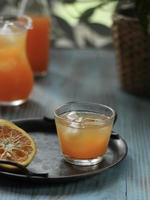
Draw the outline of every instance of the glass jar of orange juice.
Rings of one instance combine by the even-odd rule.
[[[50,41],[49,37],[51,28],[50,13],[50,9],[47,0],[22,0],[20,6],[20,10],[23,10],[23,12],[32,18],[32,27],[33,28],[28,31],[27,42],[27,52],[28,58],[32,68],[34,75],[44,75],[46,74],[48,69],[49,53]]]
[[[1,16],[0,19],[0,105],[19,105],[21,104],[27,100],[32,90],[33,82],[33,74],[29,63],[27,58],[25,49],[26,45],[26,35],[27,31],[31,26],[31,20],[30,18],[25,16],[19,17],[5,16]]]

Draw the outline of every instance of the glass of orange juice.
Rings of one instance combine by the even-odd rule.
[[[20,17],[10,16],[1,16],[0,19],[0,105],[11,105],[15,106],[21,104],[27,100],[32,90],[33,84],[33,74],[28,61],[26,54],[26,36],[27,30],[31,25],[31,19],[25,16]]]
[[[110,137],[112,130],[113,123],[115,115],[115,111],[111,108],[105,105],[92,103],[80,102],[70,102],[63,105],[56,109],[54,113],[55,115],[55,119],[56,125],[60,146],[64,159],[68,162],[76,165],[87,166],[96,164],[102,161],[104,154],[106,153]]]

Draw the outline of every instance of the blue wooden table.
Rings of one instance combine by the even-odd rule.
[[[48,116],[53,118],[53,110],[59,105],[68,101],[74,100],[91,101],[106,104],[114,108],[118,113],[118,119],[114,128],[127,142],[129,149],[128,155],[126,159],[118,165],[98,175],[82,180],[75,182],[71,182],[64,184],[44,184],[40,185],[36,184],[28,184],[11,181],[0,178],[0,200],[34,200],[54,200],[58,199],[71,200],[128,200],[146,200],[150,199],[150,120],[150,100],[133,96],[126,93],[121,90],[119,84],[116,64],[113,50],[53,50],[52,55],[52,59],[48,74],[45,78],[36,78],[34,89],[30,99],[26,104],[16,108],[12,108],[0,107],[0,117],[7,119],[15,119]]]

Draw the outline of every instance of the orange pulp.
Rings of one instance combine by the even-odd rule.
[[[3,160],[13,161],[21,164],[25,166],[29,164],[32,160],[36,152],[36,146],[34,141],[31,136],[22,129],[17,126],[11,122],[6,120],[0,119],[0,159]],[[15,167],[7,166],[7,168],[13,168]],[[2,165],[4,167],[7,165]]]
[[[31,16],[32,20],[32,29],[28,31],[27,42],[27,53],[29,61],[31,65],[32,69],[35,74],[38,74],[43,73],[47,71],[48,63],[49,45],[49,36],[50,20],[48,16]]]
[[[96,158],[99,156],[101,156],[106,152],[111,132],[112,128],[112,124],[106,124],[106,122],[101,125],[102,124],[93,125],[83,124],[83,128],[82,126],[75,125],[74,122],[69,124],[64,123],[61,119],[56,119],[57,130],[59,138],[61,148],[64,155],[75,159],[91,159]],[[84,118],[92,118],[92,115],[93,115],[95,121],[95,114],[86,114],[80,115]],[[101,117],[97,115],[98,116],[97,120],[101,120]],[[104,121],[105,121],[104,116],[102,116],[103,120]]]
[[[25,52],[25,44],[26,34],[24,33],[16,33],[12,34],[0,35],[0,101],[6,102],[11,101],[19,100],[23,100],[27,99],[32,89],[33,83],[33,78],[32,71],[28,62]]]

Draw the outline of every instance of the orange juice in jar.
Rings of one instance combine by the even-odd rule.
[[[20,10],[22,10],[23,9],[25,14],[26,14],[32,18],[32,27],[33,28],[28,31],[27,40],[27,55],[33,71],[34,75],[43,75],[47,74],[48,68],[49,59],[50,41],[49,37],[50,35],[51,29],[50,10],[49,5],[47,0],[27,0],[25,5],[23,0],[22,0],[20,4]]]
[[[31,23],[30,19],[28,17],[22,16],[24,17],[1,17],[0,20],[0,105],[19,105],[21,104],[27,100],[32,90],[33,84],[33,74],[28,61],[26,54],[26,36],[27,30],[29,27]]]
[[[112,129],[113,122],[115,114],[112,109],[106,106],[99,104],[85,103],[81,103],[71,102],[59,108],[55,112],[55,117],[58,136],[61,149],[65,160],[73,164],[82,165],[91,165],[99,163],[102,159],[107,150],[110,137]]]
[[[28,58],[30,62],[32,69],[35,75],[42,75],[46,74],[48,69],[49,55],[49,49],[50,45],[49,41],[50,25],[50,18],[47,16],[31,16],[32,20],[32,29],[28,31],[27,42],[27,52]]]

